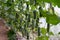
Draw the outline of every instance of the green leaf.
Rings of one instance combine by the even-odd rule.
[[[58,5],[56,6],[60,7],[60,0],[37,0],[37,4],[38,2],[39,4],[43,1],[48,3],[52,3],[54,5]]]
[[[54,35],[53,32],[49,32],[50,35]]]
[[[35,10],[36,8],[36,7],[32,5],[31,8],[31,10]]]
[[[59,23],[60,21],[60,20],[54,13],[53,15],[49,14],[48,14],[46,18],[47,23],[49,23],[55,25]]]
[[[48,36],[39,36],[41,37],[37,37],[36,40],[48,40]]]
[[[41,28],[41,32],[44,36],[46,33],[46,29],[45,28]]]

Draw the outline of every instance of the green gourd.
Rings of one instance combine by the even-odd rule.
[[[36,19],[36,10],[34,10],[33,13],[34,19]]]

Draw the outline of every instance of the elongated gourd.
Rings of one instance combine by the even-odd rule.
[[[34,19],[36,19],[36,10],[34,10],[33,13]]]
[[[40,35],[40,27],[38,27],[39,19],[38,17],[36,23],[37,21],[37,23],[38,35],[39,37]]]
[[[28,3],[26,8],[28,9],[26,10],[29,10],[29,6]]]
[[[42,16],[42,9],[43,8],[39,7],[39,12],[41,18]]]
[[[38,36],[40,36],[40,27],[38,27]]]
[[[51,24],[47,23],[47,33],[49,33],[50,25]]]

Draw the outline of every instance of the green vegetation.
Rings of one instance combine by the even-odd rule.
[[[54,13],[54,7],[52,7],[53,4],[55,6],[57,5],[58,7],[60,7],[60,0],[53,0],[51,1],[51,0],[29,0],[29,1],[26,1],[26,0],[0,0],[0,17],[6,20],[6,24],[8,24],[10,26],[10,28],[12,28],[13,29],[8,32],[8,36],[10,38],[9,40],[15,40],[15,38],[14,38],[15,36],[14,35],[16,35],[16,33],[17,31],[20,31],[22,34],[23,35],[23,38],[25,36],[27,37],[27,40],[29,40],[29,34],[32,31],[32,32],[37,32],[38,35],[38,37],[36,38],[36,40],[48,40],[49,36],[46,35],[46,33],[48,33],[48,35],[53,34],[52,32],[49,32],[49,29],[50,29],[50,24],[57,25],[60,21],[59,17]],[[41,18],[41,17],[46,17],[46,22],[47,22],[47,29],[44,28],[40,28],[38,24],[39,24],[39,18]],[[45,7],[45,2],[47,2],[50,3],[50,8],[49,9],[52,9],[47,11],[46,10],[43,10],[43,7]],[[10,38],[10,37],[14,36],[13,38]],[[37,8],[39,6],[39,8]],[[30,7],[32,8],[30,9]],[[39,10],[37,11],[37,10]],[[49,33],[51,33],[49,34]],[[45,35],[43,36],[43,35]],[[41,35],[42,34],[42,35]]]

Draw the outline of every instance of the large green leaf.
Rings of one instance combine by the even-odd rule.
[[[60,20],[55,14],[51,15],[53,14],[48,14],[50,15],[47,15],[46,19],[47,23],[49,23],[55,25],[59,23],[60,21]]]
[[[54,5],[58,5],[59,8],[60,6],[60,0],[37,0],[37,3],[41,3],[42,1],[54,4]]]

